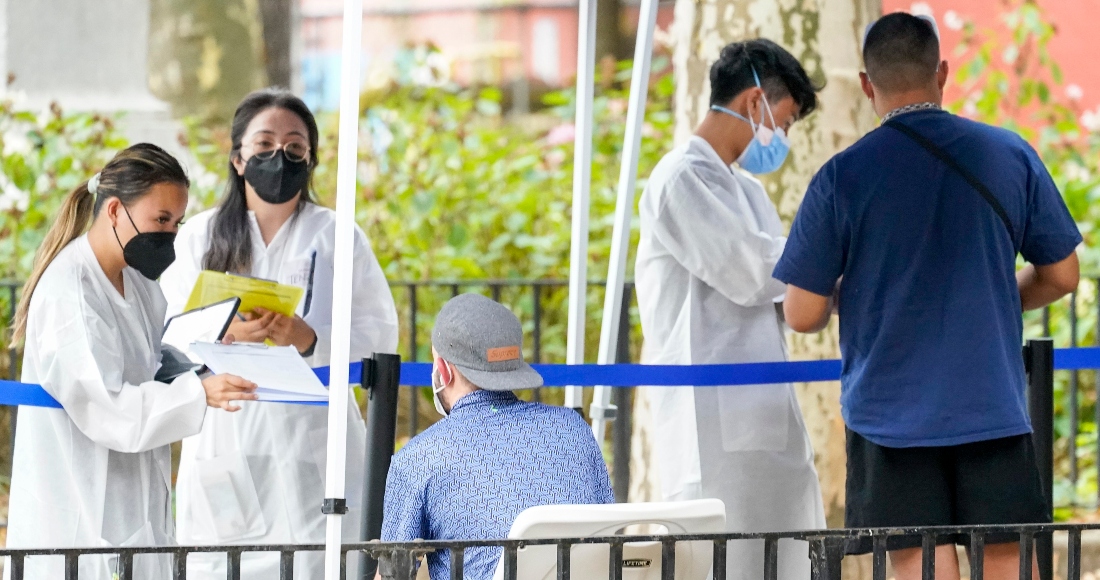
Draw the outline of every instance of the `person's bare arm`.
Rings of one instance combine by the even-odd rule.
[[[1016,273],[1021,301],[1022,311],[1034,310],[1045,306],[1074,291],[1077,287],[1080,278],[1078,257],[1075,252],[1059,262],[1043,266],[1027,265]]]
[[[784,316],[788,326],[797,332],[806,333],[815,333],[821,331],[828,323],[833,310],[832,297],[822,296],[793,285],[788,284],[783,305]]]

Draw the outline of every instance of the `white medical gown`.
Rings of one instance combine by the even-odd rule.
[[[121,296],[100,267],[86,237],[81,236],[61,251],[45,272],[35,289],[30,306],[21,381],[41,384],[65,409],[21,407],[18,414],[7,540],[8,548],[172,545],[174,541],[170,488],[171,460],[169,444],[199,432],[207,408],[204,388],[195,373],[184,374],[168,385],[152,380],[160,363],[160,342],[166,304],[157,284],[129,267],[123,270],[125,297]],[[135,559],[135,580],[157,580],[170,577],[170,556],[143,556]],[[25,561],[25,577],[32,580],[63,577],[62,557],[31,557]],[[80,579],[109,580],[116,564],[114,557],[89,556],[80,558]]]
[[[786,242],[778,214],[759,181],[726,165],[705,139],[695,137],[666,155],[653,171],[640,202],[640,241],[636,261],[635,278],[644,339],[642,361],[648,364],[685,365],[787,361],[784,331],[776,309],[786,287],[770,276]],[[748,532],[819,529],[825,526],[821,493],[813,461],[813,452],[791,384],[718,387],[650,387],[656,462],[665,501],[718,497],[726,503],[728,530]],[[763,542],[730,542],[727,579],[748,580],[763,576]],[[806,543],[780,542],[779,579],[798,580],[810,578]]]
[[[259,402],[247,402],[233,415],[211,411],[201,433],[184,441],[176,490],[178,535],[181,544],[271,543],[275,544],[324,543],[326,517],[320,512],[324,496],[328,407]],[[335,229],[335,212],[309,203],[285,223],[266,247],[253,213],[249,213],[251,238],[240,242],[252,244],[252,276],[309,288],[312,267],[312,287],[296,311],[317,332],[317,346],[306,362],[314,367],[329,365]],[[398,332],[395,306],[388,284],[361,228],[355,229],[351,340],[351,361],[379,353],[395,353]],[[170,316],[182,311],[201,269],[202,260],[209,246],[211,225],[216,209],[192,217],[181,229],[175,245],[177,260],[161,278]],[[357,405],[351,400],[348,417],[346,496],[349,510],[343,519],[343,538],[348,542],[359,540],[364,473],[365,427]],[[242,558],[242,580],[265,580],[278,577],[279,553],[247,554]],[[188,566],[188,579],[225,579],[225,554],[191,555]],[[324,570],[322,552],[300,553],[296,558],[295,579],[321,579]],[[354,558],[349,556],[349,579],[354,571]]]

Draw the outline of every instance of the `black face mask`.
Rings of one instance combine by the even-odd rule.
[[[151,280],[157,280],[160,276],[175,260],[174,243],[176,234],[172,232],[149,232],[143,233],[138,230],[127,209],[123,206],[127,216],[137,233],[124,247],[117,234],[117,228],[113,227],[116,239],[123,250],[124,258],[127,265],[139,271],[142,275]]]
[[[248,159],[244,172],[244,179],[249,183],[260,198],[266,202],[279,205],[289,202],[305,188],[310,178],[309,165],[307,161],[295,162],[287,159],[284,151],[278,150],[270,159],[261,159],[255,155]]]

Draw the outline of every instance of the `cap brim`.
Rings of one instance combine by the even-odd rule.
[[[474,370],[460,365],[455,365],[469,381],[483,390],[492,391],[513,391],[537,388],[543,386],[543,377],[528,364],[524,362],[520,368],[512,371],[495,372]]]

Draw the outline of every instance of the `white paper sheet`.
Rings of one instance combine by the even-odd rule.
[[[191,345],[191,350],[215,373],[236,375],[256,383],[258,387],[256,392],[261,401],[300,402],[327,402],[329,393],[293,346],[270,347],[259,344],[245,344],[237,343],[229,345],[217,343],[196,342]]]

